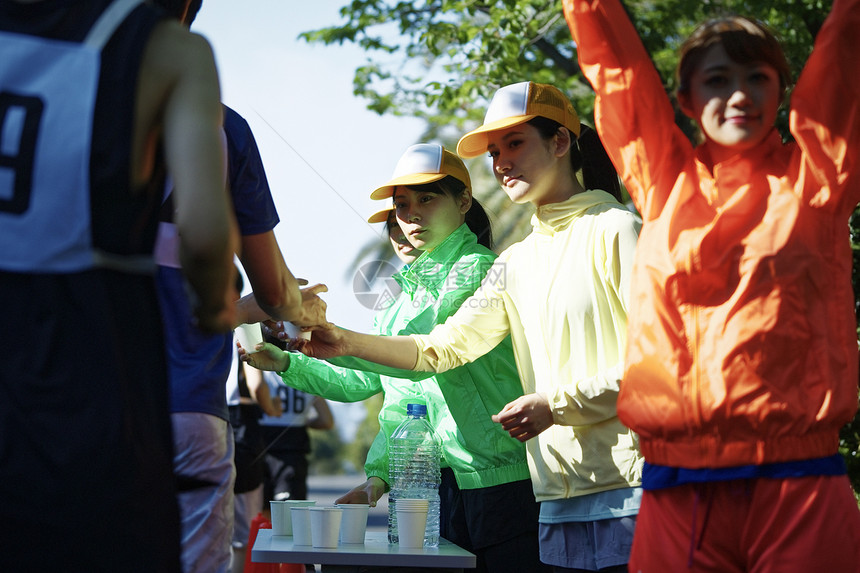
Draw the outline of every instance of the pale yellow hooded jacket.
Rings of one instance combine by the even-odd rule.
[[[458,312],[427,335],[412,335],[419,348],[418,370],[442,372],[478,358],[510,334],[524,393],[541,393],[549,399],[556,424],[526,443],[531,476],[537,501],[568,498],[640,484],[642,464],[636,435],[619,422],[615,407],[625,352],[628,280],[639,229],[638,218],[606,192],[594,190],[581,193],[564,202],[541,206],[532,219],[533,233],[502,253],[474,296],[464,302]]]

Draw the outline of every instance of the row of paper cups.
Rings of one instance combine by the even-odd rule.
[[[364,544],[369,507],[369,504],[339,504],[333,507],[317,507],[315,500],[283,500],[270,502],[272,529],[272,535],[292,535],[294,545],[311,546],[319,548],[333,548],[340,544]]]

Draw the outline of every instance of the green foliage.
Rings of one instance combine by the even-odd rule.
[[[425,2],[387,2],[380,0],[360,0],[343,7],[340,12],[346,21],[340,25],[304,33],[302,37],[311,42],[335,43],[352,42],[368,52],[373,61],[355,72],[354,93],[369,100],[369,108],[378,112],[424,117],[431,129],[450,126],[462,130],[468,121],[479,121],[482,115],[481,106],[469,105],[505,84],[526,79],[558,81],[558,70],[565,70],[565,77],[574,78],[577,67],[573,59],[572,43],[561,13],[560,4],[537,0],[486,2],[470,0],[432,0]]]
[[[353,93],[368,100],[368,108],[380,113],[426,118],[430,137],[448,128],[460,133],[481,120],[486,101],[498,87],[523,80],[551,83],[568,92],[584,119],[592,116],[593,94],[581,75],[575,58],[575,48],[563,17],[560,0],[436,0],[416,1],[356,0],[341,8],[342,23],[301,34],[306,41],[328,44],[353,43],[368,53],[369,62],[355,71]],[[798,73],[810,50],[813,37],[822,24],[830,3],[822,0],[776,0],[766,3],[743,0],[627,0],[626,6],[669,91],[673,88],[677,48],[699,21],[727,12],[738,12],[764,20],[781,35],[794,70]]]
[[[424,118],[428,125],[425,139],[445,139],[446,134],[460,134],[481,122],[487,101],[498,87],[520,81],[531,80],[556,85],[570,96],[582,119],[588,122],[593,115],[593,93],[579,72],[573,43],[558,0],[420,0],[395,2],[383,0],[355,0],[340,9],[343,23],[302,34],[306,41],[332,44],[352,42],[367,52],[369,62],[355,71],[353,93],[368,100],[368,108],[380,113]],[[766,22],[781,38],[795,78],[811,51],[813,40],[833,3],[829,0],[626,0],[624,4],[670,94],[675,86],[674,70],[681,41],[703,20],[726,13],[740,13]],[[860,492],[860,422],[856,419],[842,431],[841,450],[847,460],[855,488]],[[516,222],[506,221],[506,233],[517,234]],[[692,127],[679,116],[679,123],[692,138]],[[784,113],[778,121],[784,133],[787,119]],[[504,246],[510,239],[505,233],[498,242]],[[851,228],[856,232],[860,226],[854,219]],[[854,236],[855,254],[860,243]],[[484,200],[476,184],[476,195]]]
[[[845,460],[848,470],[848,475],[851,481],[855,493],[860,499],[860,414],[857,414],[852,422],[843,427],[840,433],[840,443],[839,450]]]
[[[846,462],[849,477],[860,504],[860,411],[850,423],[841,429],[840,436],[840,445],[839,450]],[[860,309],[860,270],[860,208],[856,208],[850,220],[849,224],[851,235],[851,242],[854,262],[852,273],[852,282],[854,287],[855,301],[855,313]],[[858,322],[858,340],[860,340],[860,322]]]

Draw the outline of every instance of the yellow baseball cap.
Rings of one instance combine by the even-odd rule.
[[[521,82],[503,87],[496,91],[488,107],[483,125],[463,136],[457,146],[457,153],[463,158],[472,158],[487,152],[488,142],[487,133],[521,124],[539,116],[553,120],[570,130],[577,138],[580,133],[580,120],[569,99],[557,88],[551,85],[531,82]]]
[[[367,218],[367,222],[374,223],[387,222],[389,216],[394,210],[394,206],[390,206],[386,208],[376,212],[371,215]]]
[[[462,160],[455,154],[445,149],[441,144],[417,144],[409,147],[400,158],[396,166],[392,177],[388,182],[374,190],[370,195],[371,199],[379,200],[392,197],[396,186],[426,184],[442,179],[449,175],[464,183],[467,188],[471,189],[471,183],[469,174]]]

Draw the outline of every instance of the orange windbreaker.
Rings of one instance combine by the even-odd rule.
[[[695,149],[674,122],[674,112],[660,79],[618,0],[564,0],[564,12],[578,48],[579,63],[597,93],[595,114],[598,131],[644,220],[633,270],[625,373],[618,402],[619,418],[640,435],[642,452],[647,462],[674,467],[713,468],[808,459],[836,454],[839,429],[855,415],[858,395],[858,354],[847,219],[860,198],[860,170],[857,165],[860,146],[860,0],[836,0],[791,98],[790,127],[797,143],[783,144],[775,131],[757,149],[709,168],[706,145]]]

